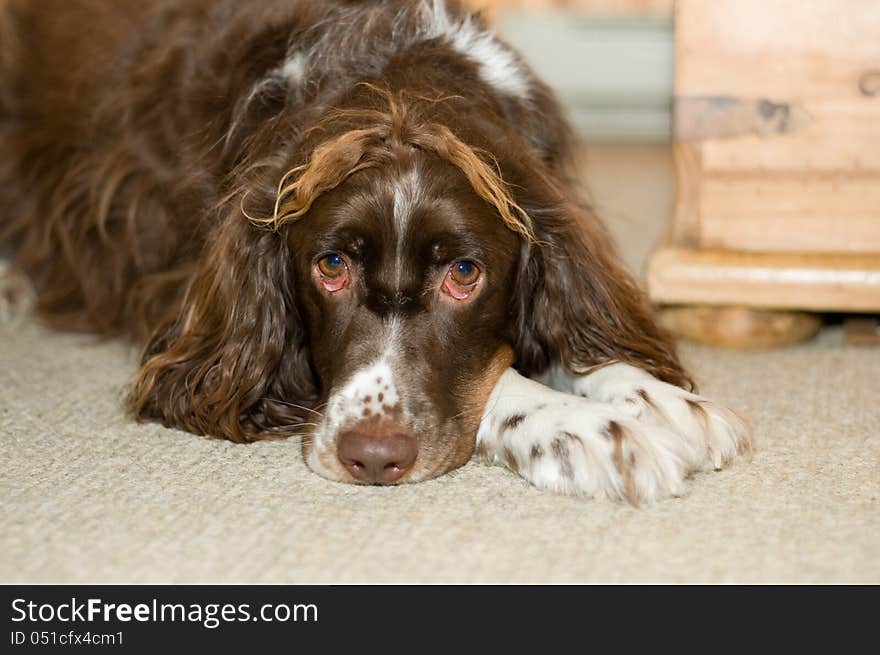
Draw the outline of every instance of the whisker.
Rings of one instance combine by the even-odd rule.
[[[306,422],[302,423],[292,423],[276,425],[271,428],[274,431],[279,431],[292,428],[297,428],[310,426],[311,427],[317,427],[320,425],[315,423],[309,423]]]
[[[273,399],[265,398],[264,400],[269,401],[267,402],[277,403],[306,411],[312,412],[323,418],[324,414],[316,409],[311,408],[301,405],[278,399]],[[323,403],[317,407],[325,407],[327,403]]]
[[[485,408],[468,408],[454,415],[445,418],[445,420],[453,420],[464,416],[468,416],[474,414],[482,414],[485,410]]]

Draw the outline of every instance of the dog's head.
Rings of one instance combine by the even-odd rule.
[[[593,217],[569,200],[555,168],[497,111],[478,116],[461,98],[406,98],[368,87],[348,99],[352,108],[335,111],[301,133],[295,149],[242,165],[242,181],[231,194],[222,222],[203,254],[178,318],[161,328],[151,342],[131,397],[135,413],[190,430],[245,441],[272,435],[301,435],[308,466],[326,477],[347,482],[388,483],[424,480],[460,466],[470,458],[486,401],[499,376],[512,364],[533,373],[558,360],[576,371],[612,359],[634,362],[673,382],[685,380],[667,340],[658,332],[636,286],[610,253],[606,238]]]
[[[498,376],[512,363],[513,326],[511,307],[521,237],[511,227],[522,229],[498,172],[448,130],[436,124],[384,125],[364,130],[352,129],[323,142],[309,163],[283,191],[279,222],[302,214],[309,203],[308,215],[286,230],[304,326],[321,395],[315,428],[305,443],[308,462],[315,471],[336,479],[383,483],[428,478],[468,461],[485,402]],[[329,176],[340,183],[311,202],[311,193]]]

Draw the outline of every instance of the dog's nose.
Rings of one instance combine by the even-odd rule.
[[[340,435],[337,449],[339,459],[346,468],[356,479],[369,484],[390,484],[399,480],[415,461],[418,449],[417,441],[414,437],[404,433],[382,433],[378,434],[350,429]]]

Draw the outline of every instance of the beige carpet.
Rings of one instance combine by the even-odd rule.
[[[158,427],[133,425],[119,410],[120,389],[134,369],[135,358],[125,345],[51,333],[30,322],[16,329],[0,326],[0,582],[274,582],[291,583],[422,582],[880,582],[880,349],[843,348],[839,330],[829,329],[809,345],[759,354],[743,354],[689,346],[683,350],[705,393],[727,402],[754,421],[760,446],[751,463],[692,479],[687,496],[638,510],[609,502],[586,501],[539,492],[506,470],[473,464],[435,481],[397,488],[362,488],[326,482],[304,468],[296,442],[233,445]],[[587,160],[594,199],[624,241],[627,261],[638,267],[669,215],[672,175],[666,147],[602,147],[593,149]]]

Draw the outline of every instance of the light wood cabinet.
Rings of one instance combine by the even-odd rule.
[[[647,277],[652,299],[661,304],[846,312],[880,312],[880,1],[871,0],[678,0],[675,7],[676,68],[673,118],[678,192],[670,242],[652,256]]]

